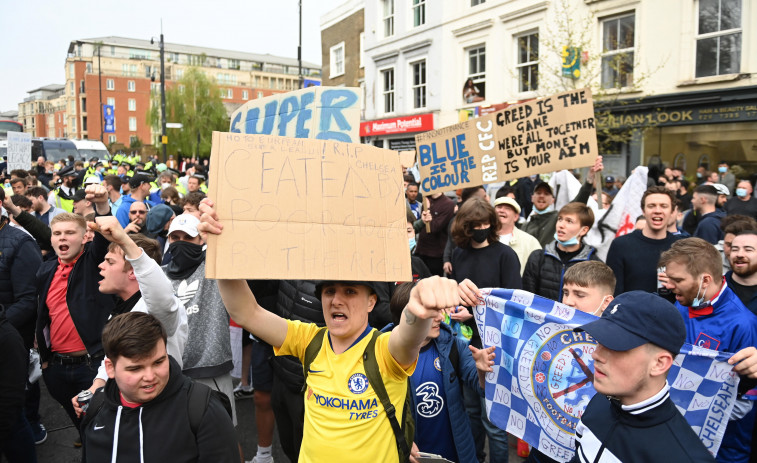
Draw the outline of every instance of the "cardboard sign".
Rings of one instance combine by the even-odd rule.
[[[399,151],[399,155],[401,166],[405,168],[412,168],[415,163],[416,152],[414,151]]]
[[[230,133],[262,134],[302,138],[309,138],[359,143],[361,95],[359,88],[315,86],[250,101],[234,112],[231,117]]]
[[[20,132],[9,132],[7,134],[7,172],[18,169],[28,170],[31,169],[31,150],[32,146],[31,139],[31,134]]]
[[[509,107],[501,111],[437,130],[415,135],[421,176],[421,192],[425,194],[505,181],[530,175],[593,165],[598,153],[593,105],[590,89],[580,89]]]
[[[411,281],[411,268],[406,227],[405,199],[399,158],[395,152],[366,145],[323,140],[301,139],[261,135],[214,132],[210,165],[210,195],[225,229],[220,236],[208,235],[206,277],[217,279],[331,279],[369,281]]]

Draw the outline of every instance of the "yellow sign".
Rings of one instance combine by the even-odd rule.
[[[164,136],[163,134],[161,143],[164,145],[168,144],[168,138],[165,134]]]

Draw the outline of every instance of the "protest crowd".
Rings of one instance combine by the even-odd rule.
[[[417,168],[404,169],[406,227],[413,282],[326,280],[218,280],[206,278],[206,245],[209,235],[223,241],[225,225],[208,193],[209,160],[114,157],[109,159],[70,160],[57,165],[40,158],[31,170],[11,170],[0,196],[4,212],[0,224],[0,343],[4,348],[0,395],[0,452],[11,462],[36,462],[36,445],[43,445],[48,435],[39,409],[41,380],[78,430],[83,462],[134,461],[271,462],[275,431],[289,461],[400,461],[507,462],[514,440],[489,414],[485,392],[495,360],[492,342],[480,331],[473,313],[486,287],[519,290],[557,302],[585,314],[587,321],[573,334],[595,339],[593,383],[598,394],[588,398],[575,431],[575,449],[560,461],[757,462],[756,412],[748,393],[757,383],[757,216],[754,178],[736,178],[726,162],[688,172],[666,165],[638,168],[630,179],[604,177],[601,155],[588,170],[528,176],[505,182],[423,195]],[[669,372],[684,344],[726,353],[740,381],[717,453],[711,454],[671,400]],[[253,455],[241,455],[236,410],[254,401],[258,446]],[[532,442],[518,442],[519,454],[533,463],[557,461]],[[621,231],[621,211],[638,211]],[[607,219],[614,212],[619,218],[613,226]]]

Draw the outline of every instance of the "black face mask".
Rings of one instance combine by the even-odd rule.
[[[169,245],[168,250],[172,257],[171,261],[168,265],[166,272],[170,279],[184,279],[190,276],[204,260],[205,256],[202,245],[192,243],[184,241],[175,241]]]
[[[474,229],[470,232],[472,232],[472,240],[477,243],[482,243],[486,241],[490,233],[490,228],[487,228],[483,229]]]

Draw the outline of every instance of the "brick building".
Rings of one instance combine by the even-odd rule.
[[[350,0],[331,11],[321,17],[321,37],[323,72],[323,85],[330,86],[364,87],[364,78],[365,72],[363,60],[364,20],[364,0]]]
[[[129,145],[137,138],[146,144],[155,143],[157,135],[147,123],[146,116],[152,100],[160,97],[160,61],[159,44],[146,40],[118,37],[100,37],[71,41],[65,64],[65,84],[47,86],[31,91],[29,97],[19,104],[19,120],[24,123],[25,130],[36,137],[63,137],[83,139],[102,139],[106,144],[116,142]],[[222,99],[229,112],[250,100],[299,88],[298,63],[296,58],[282,57],[169,43],[164,43],[166,88],[176,85],[189,67],[198,67],[219,86]],[[102,134],[101,104],[115,107],[115,133]],[[303,77],[319,83],[321,74],[320,66],[303,61]]]

